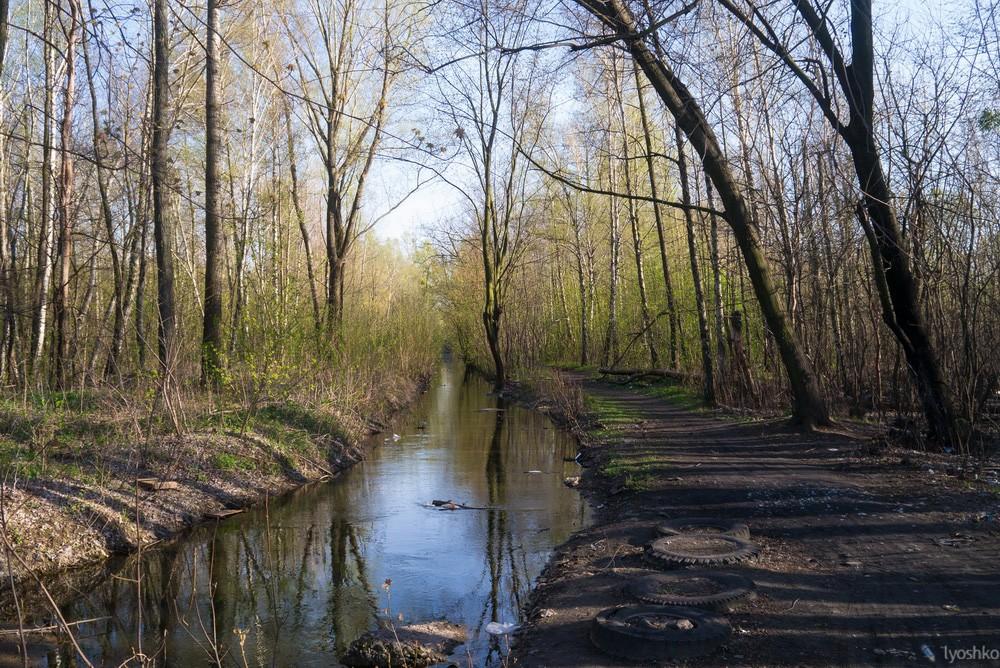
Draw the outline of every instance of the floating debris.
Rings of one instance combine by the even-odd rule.
[[[485,627],[486,632],[492,635],[505,635],[513,633],[519,628],[519,624],[513,623],[490,622]]]

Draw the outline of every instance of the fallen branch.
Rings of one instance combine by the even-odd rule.
[[[0,637],[8,635],[16,635],[22,633],[43,633],[63,630],[64,626],[69,627],[110,619],[110,616],[103,616],[71,622],[66,622],[65,625],[61,624],[52,625],[48,626],[19,629],[0,629]]]
[[[457,503],[450,500],[433,500],[431,505],[444,510],[456,510],[460,509],[473,510],[488,510],[491,508],[485,507],[468,506],[468,505],[461,503]]]
[[[682,372],[670,369],[624,369],[600,368],[599,370],[602,375],[619,376],[631,376],[636,378],[647,377],[651,377],[666,378],[679,381],[684,381],[688,379],[688,375]]]

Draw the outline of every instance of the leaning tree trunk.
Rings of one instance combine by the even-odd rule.
[[[741,250],[753,288],[765,321],[775,340],[788,378],[793,400],[793,419],[807,427],[829,423],[828,412],[811,365],[788,324],[772,281],[768,264],[760,244],[753,215],[735,177],[730,170],[724,152],[701,107],[683,82],[663,60],[652,53],[638,33],[633,17],[620,0],[601,2],[594,0],[576,0],[580,5],[606,22],[624,43],[702,160],[707,175],[711,178],[725,208],[725,217]]]
[[[931,439],[939,443],[953,443],[959,439],[956,417],[918,303],[917,288],[902,241],[889,187],[875,137],[874,111],[875,99],[872,0],[851,0],[850,5],[850,63],[833,36],[826,13],[818,10],[807,0],[795,0],[794,7],[811,31],[816,48],[825,55],[831,66],[832,77],[824,76],[819,84],[808,75],[815,67],[802,68],[771,31],[762,28],[756,23],[757,14],[748,14],[729,0],[720,0],[721,4],[742,23],[802,81],[818,104],[826,119],[848,146],[862,193],[863,212],[859,215],[872,251],[873,273],[882,308],[884,321],[897,338],[917,387]],[[849,121],[845,124],[838,115],[830,85],[833,81],[839,86],[843,103],[847,109]]]
[[[876,276],[884,281],[884,290],[879,290],[885,321],[896,336],[905,356],[910,373],[916,383],[931,439],[936,442],[956,444],[960,437],[955,414],[941,372],[937,356],[930,341],[918,303],[916,284],[903,246],[895,211],[892,205],[893,196],[886,179],[874,134],[874,69],[871,0],[854,0],[851,10],[852,64],[846,70],[850,115],[850,121],[840,134],[849,146],[862,193],[868,228]]]

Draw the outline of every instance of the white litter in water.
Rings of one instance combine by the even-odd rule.
[[[519,625],[515,623],[508,623],[490,622],[485,627],[486,632],[492,635],[503,635],[512,633],[518,629]]]
[[[543,472],[539,470],[538,470],[528,470],[527,473],[530,474],[539,474]]]
[[[397,434],[394,433],[392,436],[392,440],[395,442],[398,442],[401,438],[401,436]]]

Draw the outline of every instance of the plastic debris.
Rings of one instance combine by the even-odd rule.
[[[519,625],[515,623],[510,623],[490,622],[485,627],[486,632],[492,635],[506,635],[515,632],[519,627]]]
[[[937,661],[934,653],[928,644],[923,644],[920,649],[922,654],[928,661],[933,663]]]

